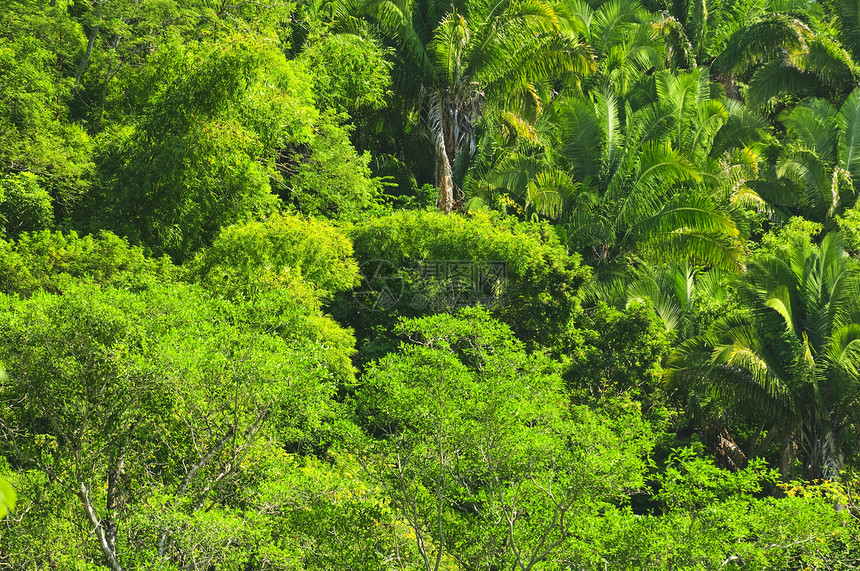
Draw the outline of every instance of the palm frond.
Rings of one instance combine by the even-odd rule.
[[[824,238],[820,246],[822,265],[821,271],[828,301],[827,322],[831,328],[840,326],[847,323],[860,323],[860,273],[860,266],[848,256],[844,248],[843,238],[840,232],[830,232]]]
[[[771,13],[734,33],[726,42],[726,47],[715,59],[711,67],[718,76],[733,74],[739,75],[757,65],[762,64],[781,55],[784,51],[805,50],[808,44],[807,40],[813,36],[812,32],[805,23],[798,19],[785,14]]]
[[[674,232],[667,234],[659,234],[652,237],[650,241],[643,243],[640,247],[651,259],[664,262],[675,260],[685,260],[708,267],[722,269],[728,271],[738,271],[742,250],[737,240],[732,238],[721,232],[707,232],[686,228],[682,228]]]
[[[638,166],[631,185],[622,185],[622,180],[618,177],[613,178],[612,184],[606,193],[607,198],[619,204],[615,214],[621,227],[638,222],[645,212],[658,212],[662,205],[660,202],[665,190],[680,182],[700,180],[700,176],[693,165],[677,151],[664,142],[651,142],[644,144],[638,160]]]
[[[549,79],[576,77],[589,73],[593,67],[593,60],[588,47],[577,39],[556,34],[554,35],[515,35],[507,36],[504,43],[500,43],[482,52],[472,52],[468,54],[469,65],[463,73],[480,81],[488,98],[507,102],[514,101],[534,82]]]
[[[733,203],[765,213],[771,221],[779,223],[787,221],[792,215],[790,207],[799,204],[801,198],[800,189],[791,181],[787,179],[759,179],[747,181],[736,192],[732,198]]]
[[[839,132],[839,114],[836,108],[826,100],[817,98],[808,100],[781,117],[790,135],[796,139],[803,147],[816,153],[826,160],[833,161],[836,156]]]
[[[505,191],[521,199],[525,199],[530,181],[540,172],[548,166],[544,160],[519,153],[513,152],[504,157],[490,172],[487,176],[488,182],[494,187]]]
[[[844,43],[851,51],[855,58],[860,58],[860,5],[850,0],[835,0],[834,4],[839,16],[836,20],[836,24],[840,32]]]
[[[605,154],[607,177],[611,179],[621,164],[621,158],[623,151],[624,143],[619,121],[617,100],[612,92],[608,90],[604,93],[593,93],[593,99],[595,108],[602,125],[602,131],[605,138]]]
[[[724,104],[728,114],[728,118],[713,138],[710,148],[709,156],[716,158],[731,150],[749,146],[762,139],[764,133],[768,126],[767,121],[761,116],[739,102],[725,99]]]
[[[461,73],[461,55],[469,39],[469,31],[464,17],[454,11],[444,18],[434,31],[434,38],[430,47],[433,57],[437,74],[441,75],[440,84],[450,86],[458,84]]]
[[[606,158],[605,138],[600,120],[593,105],[584,98],[572,97],[566,99],[558,105],[556,112],[559,124],[563,144],[562,153],[570,165],[576,178],[580,180],[602,176],[601,162]]]
[[[742,249],[738,239],[738,231],[732,220],[707,198],[692,196],[675,197],[656,214],[636,225],[633,230],[642,242],[642,246],[656,258],[686,260],[702,265],[733,271],[737,270]]]
[[[835,381],[840,381],[831,389],[835,394],[830,398],[843,399],[848,396],[850,400],[856,399],[860,388],[860,323],[850,323],[837,328],[833,333],[828,344],[825,356],[827,369],[831,372],[830,378]]]
[[[629,276],[614,269],[600,268],[595,272],[594,278],[588,281],[583,287],[584,300],[590,304],[595,304],[599,302],[605,303],[611,307],[623,307],[627,301],[626,290]]]
[[[519,115],[511,111],[504,110],[499,113],[500,120],[505,129],[515,137],[523,139],[531,143],[537,142],[538,134],[534,125]]]
[[[770,298],[774,290],[781,287],[791,288],[783,294],[790,297],[785,304],[788,309],[798,313],[803,311],[804,305],[798,285],[802,277],[797,275],[797,268],[793,266],[791,262],[776,256],[760,256],[748,262],[747,273],[747,279],[752,297],[746,296],[752,304],[758,303],[766,305],[766,300]],[[796,315],[792,314],[787,319],[784,314],[780,314],[782,318],[781,323],[783,328],[792,330],[792,323],[804,321],[801,315]]]
[[[811,214],[812,219],[823,220],[827,218],[833,207],[833,173],[816,153],[802,149],[795,151],[785,158],[781,159],[777,166],[777,176],[789,178],[805,191],[804,204],[805,209]]]
[[[569,209],[573,200],[577,186],[566,173],[555,169],[547,169],[539,172],[529,181],[526,198],[526,208],[533,208],[536,213],[556,220],[563,219],[565,211]]]
[[[600,260],[606,259],[610,254],[610,250],[617,241],[616,228],[612,221],[600,212],[600,208],[593,208],[586,205],[581,205],[572,211],[568,222],[565,227],[568,235],[568,244],[577,251],[583,251],[590,248],[594,249],[595,257]]]
[[[684,309],[678,302],[677,298],[672,295],[672,290],[659,282],[659,277],[652,276],[650,273],[642,276],[627,287],[628,304],[634,301],[647,301],[651,304],[658,316],[665,324],[667,331],[677,330],[681,325]]]
[[[695,50],[686,32],[682,23],[675,17],[666,12],[661,12],[661,17],[654,25],[659,29],[664,40],[664,47],[666,54],[667,66],[673,69],[689,69],[695,67],[696,61]]]
[[[570,31],[587,37],[588,31],[591,26],[594,10],[586,0],[571,0],[558,7],[559,14],[563,17],[563,23]]]
[[[634,27],[641,23],[639,12],[641,8],[638,2],[634,0],[609,0],[594,11],[589,31],[589,38],[598,54],[607,54],[612,46],[622,43],[629,37]]]
[[[697,156],[704,157],[712,153],[714,139],[728,121],[729,117],[728,111],[722,101],[714,100],[709,100],[697,106],[697,116],[691,127],[689,134],[685,138],[684,148],[688,151],[688,157],[692,158]]]
[[[671,112],[675,117],[676,128],[680,130],[686,119],[696,111],[697,104],[702,96],[699,71],[686,73],[674,74],[667,70],[656,75],[655,85],[658,97],[665,110]]]
[[[842,134],[839,140],[839,147],[838,154],[840,166],[850,173],[854,181],[860,184],[860,86],[851,92],[839,110],[839,116],[841,120]]]
[[[726,346],[727,350],[719,355],[725,360],[725,366],[714,368],[712,372],[712,393],[736,404],[755,402],[757,412],[767,414],[772,420],[778,414],[788,412],[792,407],[791,393],[782,380],[771,372],[755,351],[743,346]]]
[[[702,272],[697,275],[696,287],[697,291],[708,298],[720,301],[725,300],[727,296],[726,283],[728,280],[729,274],[717,268],[713,268],[705,272]]]
[[[760,109],[772,99],[782,97],[788,94],[797,97],[802,97],[814,94],[820,85],[820,79],[813,74],[803,71],[792,65],[786,65],[785,61],[775,59],[764,64],[757,70],[750,81],[750,85],[746,92],[746,100],[749,106],[754,109]]]
[[[786,323],[786,327],[791,331],[794,331],[793,315],[791,305],[791,296],[787,286],[782,284],[768,292],[764,300],[764,304],[774,310],[782,316]]]
[[[791,395],[783,381],[768,367],[768,363],[755,352],[756,343],[744,343],[743,326],[723,329],[728,335],[721,338],[719,330],[682,342],[668,358],[665,378],[669,389],[681,388],[708,392],[731,405],[743,404],[746,409],[752,409],[773,417],[791,408]],[[738,342],[733,342],[732,337],[739,338]]]
[[[843,94],[856,85],[857,67],[849,53],[836,42],[820,33],[811,40],[806,50],[798,53],[790,54],[790,60],[801,70],[814,75],[819,79],[820,85],[815,94],[821,96],[827,96],[834,93]]]
[[[626,139],[625,154],[631,157],[637,157],[641,154],[644,145],[659,141],[664,141],[675,126],[675,116],[671,113],[667,113],[661,104],[653,104],[642,108],[633,113],[627,112],[625,126]]]

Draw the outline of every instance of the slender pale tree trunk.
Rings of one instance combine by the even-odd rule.
[[[106,530],[104,524],[98,517],[92,503],[87,489],[84,482],[80,482],[79,489],[77,493],[85,509],[88,518],[93,527],[103,553],[111,571],[123,571],[118,559],[115,550],[114,538],[109,536],[112,530]]]
[[[84,56],[79,64],[75,77],[75,86],[79,85],[81,78],[89,63],[94,45],[96,39],[100,28],[97,25],[92,28],[88,41]]]
[[[445,95],[442,91],[437,91],[430,96],[430,105],[428,111],[428,122],[433,138],[435,153],[436,173],[436,182],[438,189],[437,206],[441,212],[452,213],[454,202],[453,157],[456,150],[453,146],[455,142],[451,140],[451,121]]]

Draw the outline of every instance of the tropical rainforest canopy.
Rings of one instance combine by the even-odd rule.
[[[844,0],[3,0],[0,16],[0,516],[0,568],[23,570],[398,571],[749,570],[860,569],[860,4]]]

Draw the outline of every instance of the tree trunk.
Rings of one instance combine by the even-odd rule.
[[[98,519],[91,501],[85,484],[81,481],[78,495],[81,500],[87,514],[88,518],[93,526],[101,548],[109,567],[113,571],[123,571],[118,559],[115,550],[115,546],[112,546],[112,542],[105,532],[105,529],[102,522]]]
[[[755,437],[750,441],[750,445],[747,454],[747,458],[755,458],[765,451],[772,441],[778,430],[778,425],[774,424],[768,431],[764,439],[760,442],[757,441],[763,429],[764,425],[759,430]]]
[[[738,101],[743,101],[739,90],[736,84],[733,72],[729,71],[725,76],[716,76],[716,81],[722,85],[726,97]]]
[[[436,183],[439,190],[437,206],[441,212],[452,213],[454,202],[453,159],[453,152],[451,138],[447,105],[443,93],[440,91],[432,94],[428,111],[428,123],[433,137],[435,152],[435,164]]]
[[[806,472],[805,476],[816,479],[837,480],[843,468],[843,458],[836,441],[836,430],[831,421],[825,419],[811,426],[805,427],[803,434],[803,448]]]
[[[784,481],[788,481],[793,478],[795,474],[795,470],[794,466],[797,458],[797,445],[795,437],[795,430],[791,429],[786,429],[783,433],[782,443],[780,457],[780,472]]]
[[[478,89],[466,90],[439,89],[428,96],[427,123],[433,138],[436,168],[436,183],[439,189],[437,205],[441,212],[449,213],[462,206],[463,199],[462,192],[455,198],[456,189],[453,168],[459,152],[474,154],[476,145],[475,141],[474,124],[480,114],[484,96]]]
[[[725,426],[720,422],[705,426],[705,433],[706,445],[713,451],[716,456],[718,463],[732,471],[735,471],[746,468],[748,464],[748,458],[741,448],[735,442]]]
[[[99,30],[99,26],[94,26],[92,29],[84,56],[77,69],[75,77],[75,86],[79,85],[82,75],[88,66],[90,60],[93,47]]]
[[[447,214],[452,213],[454,202],[454,186],[451,166],[444,152],[440,154],[437,149],[436,168],[436,178],[439,189],[437,204],[439,210]]]

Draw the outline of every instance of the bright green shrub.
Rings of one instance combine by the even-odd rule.
[[[35,231],[51,227],[53,223],[53,206],[51,198],[48,192],[39,186],[38,177],[32,173],[24,172],[10,177],[0,178],[0,236],[14,237],[23,232]]]
[[[522,340],[556,344],[567,334],[571,320],[580,310],[580,288],[589,275],[589,270],[581,265],[579,257],[568,255],[548,225],[524,223],[481,214],[471,217],[456,215],[447,216],[437,212],[402,211],[357,225],[351,230],[356,254],[367,279],[372,265],[381,260],[405,279],[404,291],[390,313],[369,310],[364,303],[352,303],[350,322],[357,326],[362,319],[384,323],[387,315],[422,315],[432,309],[451,310],[463,305],[472,305],[482,297],[487,297],[494,316],[509,325]],[[419,267],[423,262],[464,263],[464,267],[481,275],[472,280],[494,279],[489,288],[475,290],[475,283],[467,284],[463,292],[450,276],[421,277]],[[490,272],[484,273],[492,263],[504,263],[505,278],[497,280]]]
[[[78,236],[76,232],[65,233],[44,231],[33,233],[24,233],[14,242],[0,240],[0,292],[28,295],[40,288],[54,292],[59,291],[62,284],[75,280],[89,281],[106,286],[141,289],[157,281],[170,282],[178,277],[178,270],[166,257],[155,259],[145,256],[141,247],[130,246],[126,240],[106,231],[100,232],[96,235]]]

